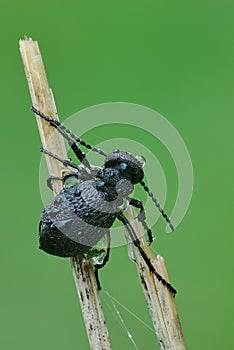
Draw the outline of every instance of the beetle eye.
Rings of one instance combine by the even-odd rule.
[[[96,181],[96,188],[100,190],[100,189],[104,188],[105,182],[101,181]]]
[[[122,170],[126,170],[127,166],[127,164],[123,162],[123,163],[118,164],[116,167],[118,169],[124,171]]]

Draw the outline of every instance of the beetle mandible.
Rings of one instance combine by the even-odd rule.
[[[87,254],[106,234],[108,245],[106,255],[102,262],[94,265],[99,290],[100,286],[97,271],[106,264],[109,258],[110,246],[110,229],[116,219],[120,220],[125,226],[133,243],[138,249],[150,271],[175,295],[176,291],[173,286],[162,277],[155,269],[147,255],[141,246],[140,242],[131,224],[123,212],[126,202],[130,205],[139,209],[141,213],[136,217],[142,224],[148,235],[150,244],[153,239],[152,233],[146,222],[145,214],[142,202],[130,196],[136,184],[140,184],[150,197],[173,231],[174,229],[170,219],[161,207],[156,199],[143,180],[144,176],[143,167],[144,161],[142,157],[137,157],[126,151],[115,150],[108,155],[101,150],[90,145],[78,137],[57,120],[48,117],[32,106],[31,110],[36,114],[47,121],[67,140],[69,145],[82,165],[78,166],[70,160],[65,160],[41,147],[42,152],[71,168],[75,169],[75,172],[61,178],[51,176],[48,180],[48,186],[52,187],[53,178],[64,181],[64,187],[42,212],[39,229],[39,235],[40,249],[50,254],[62,257],[70,257]],[[104,165],[102,169],[90,165],[79,145],[83,146],[105,157]]]

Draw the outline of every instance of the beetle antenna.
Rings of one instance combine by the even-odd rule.
[[[80,167],[78,166],[74,163],[72,161],[60,158],[58,155],[56,155],[41,147],[40,150],[41,152],[62,163],[63,165],[71,167],[79,171],[80,171]]]
[[[172,231],[174,231],[174,227],[170,219],[170,218],[164,211],[160,205],[156,198],[150,190],[148,186],[143,182],[145,181],[141,181],[140,184],[148,194],[149,196],[152,200],[155,205],[156,206],[163,217],[167,222]]]
[[[81,139],[68,129],[61,123],[58,120],[54,119],[51,118],[42,113],[33,106],[32,105],[30,109],[36,114],[47,121],[60,132],[63,136],[67,138],[64,134],[64,132],[81,145],[103,156],[106,156],[106,154],[100,149],[90,145],[83,140]]]

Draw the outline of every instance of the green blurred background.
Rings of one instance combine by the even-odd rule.
[[[1,270],[0,343],[1,349],[89,349],[80,309],[72,276],[69,261],[47,255],[38,250],[37,229],[42,205],[38,181],[38,172],[41,156],[39,151],[40,141],[35,121],[29,109],[31,103],[18,47],[18,40],[26,35],[39,41],[50,84],[53,90],[61,120],[86,107],[112,101],[123,101],[144,105],[161,113],[176,127],[187,145],[193,162],[195,178],[193,198],[188,213],[174,234],[168,236],[164,234],[165,224],[160,220],[154,228],[159,236],[152,246],[165,257],[172,282],[179,291],[176,301],[188,349],[232,349],[234,344],[231,328],[233,324],[233,228],[231,210],[233,202],[233,164],[231,154],[233,143],[233,104],[234,2],[229,0],[181,1],[136,0],[100,1],[45,1],[35,2],[22,0],[10,2],[1,1],[1,62],[0,68],[1,86],[1,215]],[[112,250],[110,262],[100,274],[103,287],[146,322],[150,322],[134,265],[127,259],[127,250],[125,246]],[[154,334],[120,308],[121,313],[140,350],[159,349]],[[170,212],[176,197],[176,174],[164,148],[154,140],[149,145],[161,161],[167,176],[169,189],[166,208]],[[116,319],[115,315],[105,306],[106,317],[114,349],[133,349],[132,345]],[[100,142],[107,132],[98,128],[86,136],[90,143]],[[122,129],[115,129],[116,133],[122,133]],[[105,300],[110,303],[103,292]]]

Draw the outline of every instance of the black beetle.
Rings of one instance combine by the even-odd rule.
[[[108,245],[106,255],[102,262],[95,265],[95,269],[99,290],[100,286],[97,273],[98,269],[104,266],[109,259],[110,241],[110,229],[116,218],[124,224],[134,244],[138,249],[151,272],[175,295],[176,291],[173,286],[162,278],[151,264],[150,260],[142,248],[131,224],[123,213],[126,203],[140,209],[140,213],[137,218],[141,222],[149,237],[149,243],[152,243],[152,233],[146,223],[144,210],[142,202],[129,196],[133,191],[134,185],[140,184],[148,194],[170,226],[174,230],[172,223],[144,182],[143,161],[142,157],[135,157],[130,153],[116,149],[111,154],[106,154],[101,150],[88,144],[75,135],[57,120],[52,119],[40,112],[35,107],[31,107],[32,111],[45,120],[67,139],[70,146],[82,165],[78,166],[70,160],[65,160],[42,148],[41,151],[77,171],[63,178],[51,177],[47,180],[50,188],[54,179],[64,180],[64,187],[42,212],[39,231],[40,248],[50,254],[62,257],[70,257],[87,254],[106,234]],[[104,167],[100,169],[90,165],[77,143],[105,157]]]

